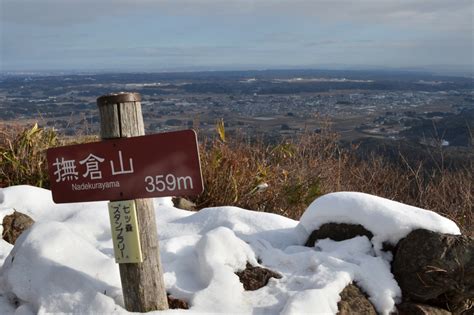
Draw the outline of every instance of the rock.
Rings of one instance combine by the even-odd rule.
[[[260,267],[256,267],[252,266],[247,262],[246,269],[243,270],[236,273],[244,287],[245,290],[252,291],[257,290],[267,285],[269,279],[273,277],[273,278],[280,279],[281,275],[268,269]]]
[[[189,309],[189,306],[187,302],[181,299],[176,298],[171,295],[167,295],[168,304],[170,309]]]
[[[353,284],[349,284],[340,294],[341,299],[338,303],[338,313],[336,314],[343,315],[378,315],[374,307],[368,299],[357,286]]]
[[[2,238],[9,243],[14,245],[16,241],[20,234],[34,224],[34,220],[29,217],[29,216],[19,212],[15,211],[13,214],[5,216],[3,220],[3,229]]]
[[[443,308],[449,310],[454,314],[459,314],[471,307],[474,299],[474,238],[462,235],[456,235],[442,234],[422,229],[416,229],[398,243],[392,266],[392,271],[402,291],[402,295],[405,301],[419,302]]]
[[[173,196],[172,201],[175,207],[181,209],[191,211],[196,211],[197,209],[197,208],[196,204],[184,198],[180,197],[174,197]]]
[[[416,303],[404,302],[404,303],[397,305],[398,315],[451,315],[452,313],[446,310],[423,304]]]
[[[373,236],[373,234],[362,226],[358,224],[334,223],[327,223],[322,225],[319,229],[312,232],[304,246],[313,247],[317,240],[329,238],[335,241],[340,241],[344,240],[351,239],[357,236],[367,236],[370,240]]]

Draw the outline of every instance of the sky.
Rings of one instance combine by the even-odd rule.
[[[473,69],[474,42],[473,21],[474,2],[469,0],[280,0],[40,0],[0,0],[0,71],[158,71],[293,68],[417,68],[422,67],[464,69]]]

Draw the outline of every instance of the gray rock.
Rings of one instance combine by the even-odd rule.
[[[2,238],[9,243],[14,245],[17,239],[20,235],[22,233],[32,225],[34,224],[34,220],[29,217],[29,216],[19,212],[15,211],[13,214],[5,216],[2,223],[3,229]]]
[[[253,266],[247,263],[246,268],[241,271],[235,273],[239,278],[240,281],[243,285],[245,290],[250,291],[257,290],[267,285],[270,278],[274,278],[279,279],[283,276],[275,272],[268,269],[257,266]]]
[[[180,197],[174,197],[173,196],[172,201],[175,207],[181,209],[191,211],[196,211],[197,209],[197,208],[196,204],[184,198]]]
[[[377,315],[375,308],[364,294],[355,284],[350,284],[340,293],[341,299],[338,303],[338,315]]]
[[[418,302],[440,307],[450,311],[454,314],[460,314],[471,307],[474,299],[474,238],[462,235],[455,235],[443,234],[421,229],[412,232],[398,243],[392,266],[392,271],[401,289],[404,300]]]
[[[188,302],[182,299],[175,298],[174,296],[167,294],[167,298],[169,307],[171,309],[189,309],[189,305]]]
[[[318,229],[312,232],[307,241],[305,245],[312,248],[317,240],[329,238],[335,241],[340,241],[344,240],[351,239],[357,236],[367,236],[370,240],[373,236],[373,234],[361,225],[348,224],[342,223],[325,223]]]

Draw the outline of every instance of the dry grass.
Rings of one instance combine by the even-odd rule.
[[[311,134],[294,141],[290,140],[273,146],[266,145],[261,141],[251,143],[239,137],[224,142],[222,137],[202,142],[201,156],[204,179],[206,190],[196,201],[199,207],[215,205],[235,205],[254,210],[276,213],[295,218],[299,217],[309,203],[322,194],[325,181],[338,171],[338,165],[344,157],[340,153],[336,141],[336,135],[331,133]]]
[[[201,152],[204,179],[206,191],[195,200],[199,207],[224,205],[234,205],[249,209],[277,213],[291,218],[298,219],[310,203],[319,196],[327,193],[339,191],[358,191],[376,195],[437,212],[457,222],[466,234],[472,234],[474,223],[473,205],[474,187],[474,165],[453,171],[442,168],[430,169],[425,168],[423,162],[409,162],[401,156],[399,164],[387,161],[381,156],[374,156],[362,161],[355,156],[354,150],[341,148],[338,144],[338,135],[325,129],[319,134],[311,133],[305,134],[296,139],[290,139],[277,145],[269,146],[257,141],[252,143],[240,137],[229,139],[222,136],[223,132],[218,125],[218,137],[203,142]],[[269,186],[265,189],[257,189],[264,183]]]
[[[36,124],[28,128],[16,125],[0,126],[0,187],[15,185],[26,184],[41,187],[49,188],[49,180],[47,171],[46,154],[47,149],[55,146],[96,141],[98,137],[92,136],[81,136],[77,138],[65,137],[59,137],[57,133],[54,129],[48,129],[40,128]]]
[[[295,139],[289,139],[277,145],[267,145],[260,141],[249,141],[240,136],[235,136],[230,139],[226,136],[223,122],[217,125],[217,134],[215,138],[201,141],[201,158],[205,188],[204,193],[194,199],[199,208],[211,206],[232,205],[255,210],[275,213],[298,219],[310,203],[319,196],[330,192],[341,191],[361,191],[435,211],[456,221],[462,228],[464,233],[472,234],[474,223],[473,206],[474,186],[474,167],[472,163],[469,167],[453,171],[440,167],[428,170],[421,162],[409,162],[401,157],[399,165],[386,161],[382,156],[375,156],[361,161],[354,156],[354,150],[341,148],[338,144],[338,135],[326,128],[320,133],[307,133]],[[0,186],[27,184],[43,187],[49,187],[45,158],[45,150],[49,147],[65,143],[90,141],[95,139],[82,137],[78,139],[59,139],[55,131],[34,127],[27,129],[11,128],[0,131]]]
[[[20,127],[11,126],[0,130],[0,186],[6,186],[24,184],[34,185],[40,187],[48,186],[49,182],[48,177],[45,150],[50,147],[57,145],[58,141],[57,134],[52,130],[39,128],[36,124],[31,128],[23,129]]]
[[[474,224],[473,202],[474,190],[474,166],[456,170],[437,169],[425,170],[422,162],[414,162],[413,166],[402,161],[398,166],[384,161],[382,157],[373,157],[368,160],[354,163],[352,159],[344,172],[344,181],[343,190],[355,190],[376,195],[437,212],[455,221],[462,228],[464,233],[472,235]]]

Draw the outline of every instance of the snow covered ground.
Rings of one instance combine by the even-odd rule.
[[[173,208],[170,198],[154,199],[166,289],[172,295],[190,302],[191,310],[172,310],[161,313],[206,313],[210,312],[268,314],[336,314],[339,293],[354,280],[367,294],[379,313],[388,314],[401,297],[400,289],[390,272],[390,256],[381,251],[381,243],[386,242],[394,244],[414,229],[420,227],[446,233],[459,234],[459,228],[451,221],[432,212],[362,193],[341,192],[325,195],[312,203],[299,222],[278,215],[251,211],[233,207],[206,208],[196,213]],[[0,314],[26,314],[67,312],[84,313],[125,313],[118,268],[114,261],[107,202],[98,202],[57,205],[53,203],[50,191],[29,186],[14,186],[0,190],[0,221],[15,209],[32,217],[37,222],[18,239],[14,247],[0,239]],[[372,240],[361,236],[345,241],[320,240],[311,248],[303,246],[310,233],[316,228],[327,222],[354,223],[361,224],[374,234]],[[256,291],[245,291],[235,272],[244,269],[247,262],[253,265],[261,265],[282,275],[282,279],[271,279],[267,286]]]

